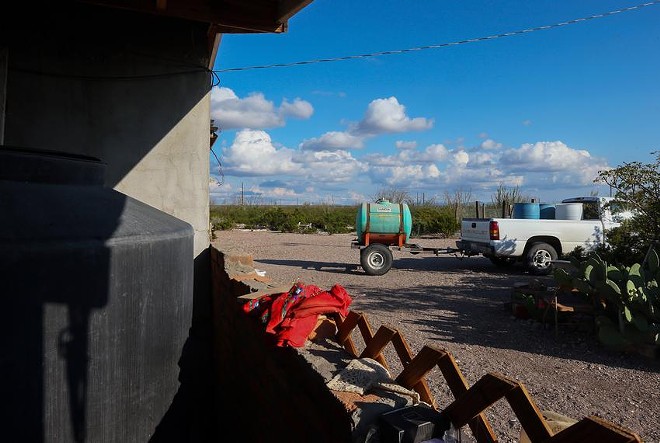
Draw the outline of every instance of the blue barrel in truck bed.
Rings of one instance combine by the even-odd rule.
[[[412,228],[412,218],[410,210],[406,203],[392,203],[387,200],[379,200],[374,203],[362,203],[358,209],[356,220],[356,228],[358,244],[366,246],[371,243],[378,243],[401,246],[406,243],[410,236]]]

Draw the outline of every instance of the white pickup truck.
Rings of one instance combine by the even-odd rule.
[[[587,252],[606,242],[605,236],[608,229],[619,226],[625,215],[619,211],[612,197],[600,197],[592,196],[571,198],[562,200],[561,204],[581,204],[579,219],[509,218],[464,218],[461,222],[461,237],[456,243],[459,250],[466,255],[482,255],[488,258],[497,266],[509,266],[521,261],[531,274],[546,275],[552,271],[553,261],[581,246]]]

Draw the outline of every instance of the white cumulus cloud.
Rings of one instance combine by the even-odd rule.
[[[313,108],[310,103],[298,98],[291,102],[284,100],[278,108],[261,93],[253,93],[244,98],[239,98],[230,88],[222,87],[213,87],[211,93],[211,117],[221,130],[238,129],[262,129],[285,126],[286,117],[309,118],[313,113]]]
[[[562,188],[566,189],[577,188],[592,185],[600,170],[608,169],[606,160],[592,156],[588,151],[572,148],[560,141],[528,143],[517,148],[501,149],[501,144],[489,139],[469,151],[458,150],[451,155],[454,168],[447,169],[450,180],[456,182],[460,180],[469,181],[476,186],[486,187],[501,183],[507,186],[519,186],[527,191],[542,194],[550,189]]]
[[[280,111],[281,115],[286,116],[291,116],[297,118],[303,119],[307,119],[311,117],[314,111],[312,105],[308,102],[297,97],[292,103],[284,99],[280,107]]]
[[[381,153],[375,153],[366,155],[362,158],[373,166],[402,166],[413,163],[422,164],[433,164],[447,160],[450,152],[443,144],[434,144],[428,146],[422,151],[412,148],[405,149],[397,151],[394,155],[385,155]]]
[[[399,103],[396,97],[391,97],[383,99],[375,99],[369,104],[363,119],[350,129],[352,134],[375,135],[386,133],[398,133],[412,131],[420,131],[430,129],[433,125],[433,120],[421,117],[411,118],[406,115],[405,106]]]
[[[502,146],[502,144],[495,141],[491,139],[487,139],[480,143],[480,148],[485,150],[489,150],[500,149]]]
[[[395,144],[396,148],[399,149],[403,150],[414,149],[418,146],[416,141],[396,141]]]
[[[489,167],[497,165],[499,161],[499,155],[494,154],[490,152],[482,152],[478,151],[476,152],[472,152],[469,157],[469,167],[473,168],[480,167]]]
[[[301,164],[305,175],[310,181],[319,185],[331,183],[348,183],[354,181],[356,176],[366,171],[368,167],[363,163],[355,158],[347,151],[338,150],[336,151],[300,151],[294,156],[293,161]]]
[[[364,147],[364,137],[356,136],[343,132],[333,131],[323,134],[321,137],[304,140],[299,146],[301,150],[310,150],[314,151],[331,150],[360,149]]]
[[[463,150],[455,151],[452,155],[452,161],[455,165],[460,166],[465,166],[468,164],[470,157],[468,153]]]
[[[259,176],[294,173],[300,170],[301,165],[292,161],[292,157],[295,151],[284,147],[278,149],[274,146],[268,133],[264,131],[246,129],[238,132],[231,146],[223,149],[223,166],[226,174],[246,176]]]
[[[422,161],[443,161],[447,159],[449,154],[448,149],[444,145],[440,144],[434,144],[425,148],[423,152],[420,157]]]
[[[384,167],[380,166],[371,168],[369,172],[373,182],[397,187],[406,188],[418,186],[431,183],[437,183],[443,174],[435,164],[423,165],[418,163],[413,165],[405,165],[389,167]]]
[[[530,171],[564,171],[594,165],[594,160],[588,151],[572,149],[559,140],[552,142],[538,142],[531,144],[523,144],[520,148],[506,150],[501,160],[512,169]]]

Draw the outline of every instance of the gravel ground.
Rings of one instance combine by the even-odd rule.
[[[365,313],[374,331],[382,324],[399,329],[415,355],[425,345],[432,345],[448,350],[454,357],[470,386],[487,373],[496,372],[523,384],[541,410],[552,410],[576,419],[595,415],[636,432],[644,441],[660,443],[660,361],[643,356],[617,353],[603,349],[588,331],[560,325],[559,334],[537,321],[517,319],[508,304],[513,286],[516,282],[528,283],[535,279],[518,267],[502,270],[483,257],[462,258],[451,254],[436,255],[431,252],[418,254],[394,250],[394,267],[384,276],[366,276],[359,263],[359,250],[351,248],[352,234],[294,234],[263,231],[217,231],[213,244],[222,249],[227,247],[241,250],[253,257],[256,269],[264,271],[275,281],[287,285],[298,280],[327,289],[337,282],[352,295],[351,310]],[[520,425],[506,400],[500,400],[485,412],[500,442],[519,441]],[[435,368],[426,378],[440,408],[453,400],[440,372]],[[456,247],[453,239],[421,238],[412,240],[423,247],[439,248]],[[385,355],[395,377],[399,373],[398,359]],[[554,285],[551,277],[535,278],[548,286]]]

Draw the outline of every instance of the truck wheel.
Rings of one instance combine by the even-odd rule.
[[[494,265],[498,267],[505,268],[511,267],[516,263],[516,259],[511,257],[504,257],[490,256],[489,259]]]
[[[393,261],[393,256],[391,250],[386,246],[382,244],[374,243],[361,250],[360,257],[361,265],[367,275],[382,275],[388,272],[392,265]]]
[[[526,266],[530,272],[535,275],[548,275],[552,269],[552,260],[556,260],[558,256],[556,250],[548,244],[544,243],[535,243],[530,246],[526,256]]]

